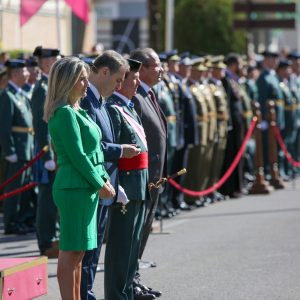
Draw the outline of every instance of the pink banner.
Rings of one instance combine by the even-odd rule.
[[[88,0],[65,0],[65,1],[71,8],[74,14],[77,16],[86,23],[88,23],[89,19],[89,14],[88,16],[89,11]]]
[[[41,7],[47,0],[21,0],[20,7],[20,25],[22,26],[35,14],[36,14]],[[77,1],[72,1],[75,2]]]

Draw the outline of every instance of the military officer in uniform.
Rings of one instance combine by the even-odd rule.
[[[288,55],[288,59],[292,62],[291,68],[292,66],[292,74],[290,75],[289,82],[290,89],[292,93],[296,100],[296,128],[297,134],[295,142],[293,149],[295,149],[291,152],[292,156],[297,160],[295,161],[300,161],[300,53],[298,52],[292,52]],[[298,174],[300,170],[300,169],[298,169]]]
[[[200,82],[202,76],[202,72],[206,71],[207,69],[204,65],[204,59],[195,59],[192,66],[191,75],[188,81],[188,84],[195,101],[197,109],[197,120],[199,139],[199,145],[195,145],[190,151],[188,159],[187,169],[188,171],[185,178],[184,185],[187,188],[192,190],[199,191],[204,189],[206,185],[205,176],[206,178],[206,172],[203,171],[203,165],[204,163],[207,144],[208,134],[208,110],[204,95],[201,93]],[[187,204],[193,204],[197,206],[202,206],[206,203],[203,197],[192,197],[188,195],[185,195],[184,199]]]
[[[149,182],[154,183],[162,177],[165,177],[167,172],[166,158],[167,140],[167,126],[165,117],[160,107],[152,88],[156,84],[161,80],[163,70],[157,53],[152,48],[146,48],[142,49],[136,49],[130,54],[130,58],[142,62],[142,66],[140,72],[140,78],[141,82],[136,94],[132,99],[135,106],[135,109],[141,120],[147,138],[149,157]],[[139,257],[141,258],[145,249],[152,226],[158,202],[159,195],[164,189],[152,189],[150,192],[151,200],[147,202],[146,209],[145,223],[144,225]],[[139,279],[135,281],[139,284]]]
[[[291,62],[288,60],[280,60],[276,72],[280,83],[279,85],[281,90],[283,94],[285,115],[285,127],[283,133],[283,138],[287,147],[287,149],[291,154],[295,155],[294,146],[296,141],[297,133],[297,101],[296,97],[292,93],[290,89],[288,80],[290,77],[292,71],[291,68]],[[286,158],[284,160],[284,166],[285,174],[289,177],[293,176],[294,171],[292,166],[288,162]]]
[[[209,86],[212,92],[215,103],[216,109],[217,130],[216,133],[214,143],[212,164],[208,186],[212,186],[217,183],[220,178],[223,163],[224,163],[225,150],[227,145],[227,137],[229,117],[229,113],[228,109],[229,107],[228,98],[225,90],[222,84],[222,79],[224,79],[226,66],[224,63],[224,57],[220,56],[213,59],[211,63],[211,76],[209,79]],[[222,200],[223,196],[216,191],[211,194],[212,200]]]
[[[29,100],[21,88],[28,80],[29,74],[24,60],[8,60],[5,64],[7,68],[9,81],[7,86],[0,96],[0,142],[2,151],[2,155],[8,162],[7,178],[9,178],[19,171],[26,163],[32,159],[33,155],[33,134],[32,115]],[[9,198],[4,201],[4,230],[5,234],[24,234],[28,232],[28,228],[25,223],[32,215],[32,211],[30,211],[30,200],[27,193],[22,194],[18,194]],[[13,182],[6,187],[5,192],[9,192],[26,184],[30,179],[30,169],[28,169]]]
[[[109,214],[108,236],[106,248],[105,265],[105,299],[110,300],[133,299],[134,295],[133,281],[138,264],[139,251],[142,235],[145,213],[145,203],[149,197],[148,188],[148,148],[145,134],[140,119],[134,109],[134,106],[131,100],[136,93],[139,83],[139,70],[141,66],[141,62],[129,58],[130,71],[126,73],[124,81],[120,90],[114,92],[112,96],[108,98],[107,107],[108,111],[111,118],[117,143],[122,144],[133,144],[140,149],[140,153],[136,156],[130,159],[119,159],[118,165],[119,177],[119,185],[120,185],[117,202],[120,200],[120,204],[116,204],[111,207]],[[135,291],[136,299],[144,299],[144,292],[140,290]],[[151,295],[146,299],[154,299]]]
[[[176,103],[173,92],[174,87],[169,78],[168,73],[168,66],[164,63],[164,72],[162,76],[162,80],[157,84],[153,88],[153,89],[158,100],[160,106],[166,118],[167,124],[167,135],[168,133],[167,142],[167,174],[171,174],[172,170],[173,161],[174,155],[177,145],[177,128],[176,123],[177,119],[175,107]],[[171,199],[168,197],[170,190],[170,185],[166,182],[166,187],[162,194],[161,193],[159,198],[160,204],[157,211],[157,215],[161,217],[172,217],[177,214],[173,207]],[[160,61],[167,58],[160,55]]]
[[[189,150],[194,146],[199,144],[199,135],[198,133],[196,105],[195,100],[192,95],[189,88],[187,83],[190,76],[192,62],[185,52],[181,59],[179,62],[179,66],[178,71],[175,75],[179,83],[179,92],[180,102],[182,106],[183,113],[184,135],[184,143],[183,147],[175,152],[173,167],[173,173],[174,173],[183,168],[186,168],[188,163]],[[184,194],[173,187],[173,194],[172,196],[176,209],[187,210],[192,208],[184,202]],[[179,176],[176,180],[179,184],[183,186],[185,176]]]
[[[260,104],[262,116],[262,121],[261,128],[263,131],[263,149],[264,159],[265,173],[268,174],[270,173],[270,167],[268,161],[268,136],[267,131],[268,127],[267,118],[267,102],[271,100],[275,101],[276,107],[277,126],[282,132],[284,128],[284,108],[283,95],[282,91],[279,86],[279,81],[276,75],[275,71],[278,65],[278,52],[264,51],[263,53],[264,59],[262,64],[263,68],[256,82],[258,90],[258,100]]]
[[[31,99],[33,90],[36,82],[40,79],[41,71],[38,65],[38,63],[36,59],[34,58],[29,58],[27,59],[26,60],[26,65],[30,75],[27,83],[22,87],[25,92],[27,93],[27,97],[30,99]]]
[[[41,78],[36,84],[32,93],[31,103],[33,118],[33,125],[35,133],[35,149],[37,153],[43,149],[43,147],[48,146],[48,151],[41,158],[37,165],[36,172],[36,179],[38,183],[39,192],[38,195],[36,219],[36,232],[38,245],[41,255],[45,255],[50,258],[54,258],[58,257],[58,250],[57,213],[57,208],[54,203],[52,195],[52,186],[54,181],[56,166],[54,159],[54,153],[52,149],[48,128],[48,124],[43,120],[44,106],[46,96],[48,89],[48,76],[51,67],[60,57],[60,52],[58,49],[46,48],[39,46],[34,49],[33,55],[37,58],[39,67],[42,73]]]
[[[228,132],[228,136],[222,173],[223,174],[227,171],[241,146],[244,138],[245,130],[243,120],[243,106],[241,97],[239,80],[240,70],[242,66],[242,59],[238,54],[232,53],[227,56],[226,61],[227,67],[225,76],[222,80],[223,85],[227,94],[229,102],[229,109],[232,126]],[[231,175],[221,188],[220,190],[222,194],[227,195],[233,198],[241,197],[243,190],[243,160],[241,160]]]
[[[203,72],[200,82],[200,90],[205,100],[207,108],[207,143],[206,147],[204,160],[202,169],[207,170],[212,170],[213,164],[214,163],[213,158],[214,151],[217,134],[217,110],[215,101],[213,93],[209,85],[209,78],[211,71],[210,71],[212,67],[211,60],[206,58],[205,61],[205,66],[208,70]],[[210,187],[211,176],[210,171],[206,171],[204,175],[205,175],[203,182],[203,189]],[[206,203],[213,203],[214,199],[213,195],[206,195],[205,198]]]

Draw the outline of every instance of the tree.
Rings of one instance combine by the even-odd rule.
[[[233,17],[232,4],[233,0],[177,0],[175,9],[174,40],[175,47],[180,51],[189,51],[196,54],[201,52],[205,52],[213,54],[227,53],[232,51],[239,52],[245,52],[245,34],[242,32],[234,32],[232,26]]]

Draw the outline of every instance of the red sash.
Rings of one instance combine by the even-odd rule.
[[[127,171],[143,169],[147,169],[148,167],[148,152],[143,152],[138,155],[132,158],[120,158],[118,164],[118,169],[121,171]]]

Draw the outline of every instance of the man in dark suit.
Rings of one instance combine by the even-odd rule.
[[[52,195],[52,187],[55,176],[56,164],[54,160],[54,153],[51,148],[50,136],[49,135],[47,123],[43,120],[44,106],[46,96],[48,89],[48,75],[51,67],[60,57],[60,51],[57,49],[49,49],[39,46],[34,50],[33,55],[38,58],[38,63],[42,73],[41,79],[36,84],[32,94],[31,103],[33,118],[33,125],[35,133],[35,147],[37,153],[42,150],[44,146],[48,146],[50,150],[45,153],[36,166],[36,180],[39,184],[39,189],[37,205],[36,220],[36,230],[38,246],[41,255],[45,255],[49,258],[57,258],[59,250],[57,240],[58,240],[57,231],[57,208],[54,203]]]
[[[149,149],[148,148],[149,158],[149,182],[154,183],[163,176],[166,176],[166,160],[167,138],[167,125],[166,120],[153,91],[152,87],[160,81],[163,70],[157,53],[152,48],[146,48],[144,49],[137,49],[131,53],[130,58],[142,62],[142,66],[140,72],[140,77],[141,83],[138,88],[137,93],[132,99],[135,106],[135,109],[141,120],[144,128]],[[147,204],[145,221],[139,256],[141,258],[143,254],[151,229],[158,202],[159,194],[163,190],[153,189],[150,192],[151,199]]]
[[[95,121],[100,128],[102,133],[102,148],[104,153],[105,167],[110,176],[110,180],[116,191],[118,191],[117,170],[117,163],[120,157],[131,158],[140,152],[135,146],[126,144],[122,145],[116,143],[111,121],[105,106],[105,101],[103,97],[108,97],[116,90],[120,89],[124,79],[125,74],[128,69],[128,63],[121,55],[114,51],[108,50],[91,62],[91,71],[89,79],[90,85],[87,91],[87,96],[82,100],[81,104],[82,108],[86,109],[91,118]],[[81,299],[85,300],[96,299],[92,289],[93,284],[96,272],[107,221],[107,216],[108,206],[112,204],[115,199],[101,200],[100,198],[98,209],[98,248],[93,250],[86,251],[83,259],[82,266],[81,295]]]
[[[21,88],[28,80],[29,74],[24,60],[8,60],[5,64],[7,70],[9,82],[0,97],[0,135],[1,155],[8,163],[6,180],[12,176],[25,166],[27,162],[31,160],[33,155],[33,134],[32,115],[29,100]],[[22,193],[6,199],[4,202],[4,230],[5,234],[24,234],[28,232],[28,226],[25,224],[27,219],[33,215],[30,209],[30,200],[27,193]],[[20,187],[27,183],[30,179],[30,168],[14,181],[6,187],[4,191],[8,192]]]

